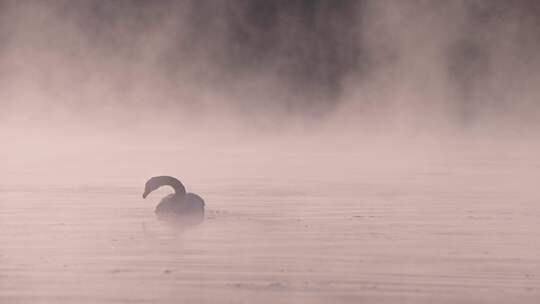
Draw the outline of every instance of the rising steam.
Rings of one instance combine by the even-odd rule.
[[[354,129],[455,128],[462,130],[526,127],[537,124],[540,111],[538,103],[539,56],[537,51],[539,44],[538,18],[540,7],[536,2],[474,1],[239,1],[162,1],[158,2],[136,1],[6,1],[1,3],[0,52],[0,82],[1,124],[6,133],[24,129],[27,134],[53,128],[52,134],[68,127],[91,133],[102,127],[119,132],[152,128],[179,128],[191,132],[224,127],[279,132],[296,128]]]

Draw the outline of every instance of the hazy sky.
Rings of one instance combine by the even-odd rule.
[[[87,125],[97,121],[116,126],[156,122],[166,123],[199,119],[240,121],[270,129],[300,120],[308,125],[330,120],[363,121],[368,124],[395,122],[399,124],[440,123],[466,128],[488,125],[536,125],[540,118],[539,89],[540,2],[534,1],[268,1],[262,0],[200,1],[4,1],[0,2],[0,119],[13,125],[62,123]]]

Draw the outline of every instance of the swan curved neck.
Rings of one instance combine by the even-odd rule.
[[[184,185],[177,179],[173,177],[167,176],[158,176],[160,177],[156,177],[156,181],[158,182],[160,186],[171,186],[174,190],[175,191],[174,195],[177,196],[183,196],[187,193],[186,192]]]

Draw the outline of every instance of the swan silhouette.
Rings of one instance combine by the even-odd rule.
[[[196,194],[192,193],[186,193],[186,190],[183,184],[176,178],[169,176],[156,176],[151,178],[146,182],[144,192],[142,196],[144,200],[150,193],[163,186],[171,186],[175,192],[164,197],[156,207],[155,212],[158,217],[169,218],[181,218],[189,221],[190,223],[195,224],[200,223],[204,218],[204,200]]]

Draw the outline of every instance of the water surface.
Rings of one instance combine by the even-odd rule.
[[[467,153],[451,158],[434,158],[410,165],[385,159],[386,167],[369,166],[370,161],[350,159],[347,165],[338,165],[344,155],[322,154],[308,160],[293,154],[263,155],[256,160],[248,160],[236,154],[221,154],[218,162],[209,154],[206,165],[190,163],[189,156],[176,162],[149,162],[140,166],[109,155],[86,162],[66,162],[65,156],[23,167],[19,163],[4,173],[0,191],[0,303],[355,303],[363,301],[382,303],[536,303],[540,297],[540,197],[537,188],[539,161],[534,155],[487,153]],[[188,188],[204,197],[207,203],[206,219],[202,224],[184,229],[156,220],[153,207],[169,189],[161,189],[146,200],[141,198],[143,184],[156,167],[170,170],[155,172],[182,175]],[[140,154],[141,159],[170,159],[168,152]],[[99,171],[95,167],[116,169]]]

